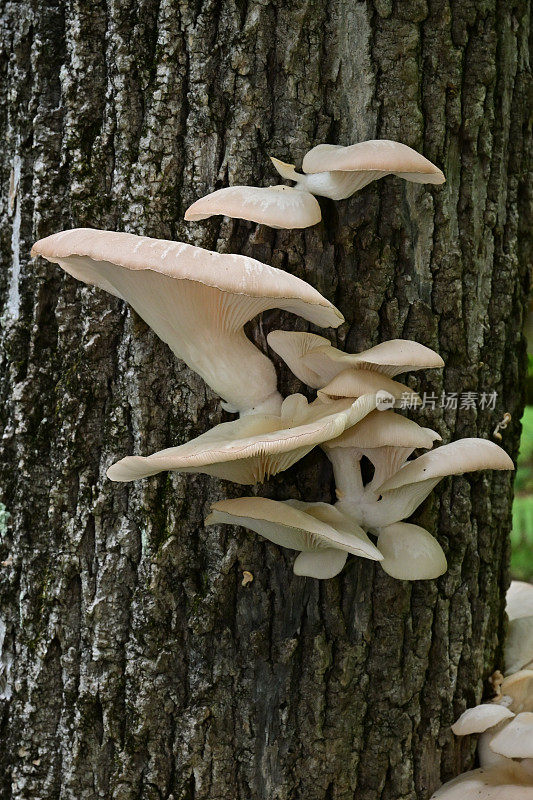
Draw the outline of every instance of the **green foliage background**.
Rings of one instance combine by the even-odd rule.
[[[511,569],[513,578],[529,581],[533,581],[533,405],[527,405],[522,418],[522,430],[517,472],[515,482],[515,497],[513,505],[512,548]],[[529,380],[533,379],[533,356],[529,355]]]

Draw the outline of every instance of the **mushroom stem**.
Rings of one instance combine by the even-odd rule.
[[[325,450],[326,454],[332,465],[335,481],[337,495],[342,502],[359,503],[362,499],[364,495],[364,489],[360,466],[361,453],[354,448],[330,447],[328,446]]]

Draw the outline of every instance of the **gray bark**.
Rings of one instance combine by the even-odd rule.
[[[530,77],[528,64],[529,4],[526,0],[273,0],[269,4],[253,0],[1,1],[1,293],[4,311],[0,355],[1,490],[11,520],[0,546],[0,694],[0,799],[109,798],[116,800],[426,800],[440,782],[472,764],[474,742],[453,740],[448,726],[464,708],[480,698],[484,680],[501,664],[512,476],[487,473],[445,480],[415,518],[436,533],[448,556],[449,570],[438,582],[396,582],[370,563],[351,558],[341,577],[322,583],[292,575],[293,555],[240,529],[202,527],[211,500],[244,493],[237,487],[202,476],[165,475],[120,487],[105,479],[105,469],[117,458],[184,442],[225,418],[217,399],[118,299],[76,283],[51,265],[28,257],[32,241],[68,226],[94,226],[183,240],[222,251],[245,253],[305,278],[341,309],[348,322],[330,335],[334,343],[352,352],[391,337],[413,338],[441,352],[447,369],[410,376],[409,385],[422,392],[498,392],[496,410],[435,408],[415,417],[449,439],[490,435],[506,410],[514,416],[502,445],[516,456],[526,367],[522,327],[528,285],[531,140],[528,124]],[[318,142],[350,143],[367,138],[393,138],[419,149],[446,172],[444,187],[416,186],[391,177],[372,184],[346,202],[322,201],[323,224],[306,231],[277,231],[225,219],[186,225],[182,213],[194,199],[222,185],[276,183],[268,154],[293,162]],[[316,451],[258,491],[274,498],[333,499],[331,473],[323,455]],[[306,329],[303,321],[272,311],[250,325],[251,335],[263,349],[267,332],[279,326]],[[279,364],[282,391],[303,389]],[[253,583],[241,586],[243,569],[253,573]]]

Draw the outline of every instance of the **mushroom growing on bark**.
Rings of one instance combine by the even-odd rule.
[[[533,585],[523,582],[513,581],[507,593],[506,600],[506,609],[509,620],[509,625],[505,651],[505,664],[506,674],[511,674],[517,671],[533,667]]]
[[[278,414],[282,399],[277,390],[277,376],[272,362],[250,342],[242,329],[248,321],[267,309],[278,308],[300,315],[319,326],[338,326],[344,320],[340,312],[307,283],[287,273],[245,256],[216,253],[186,244],[136,236],[132,234],[86,229],[75,229],[55,234],[37,242],[32,249],[32,255],[40,255],[60,265],[67,273],[84,282],[99,287],[127,301],[165,343],[195,371],[224,399],[227,410],[244,414],[259,412]]]
[[[235,186],[220,189],[197,200],[186,211],[184,220],[191,221],[203,220],[215,215],[222,215],[233,218],[243,219],[281,229],[297,229],[304,228],[317,224],[321,219],[321,209],[315,197],[308,192],[282,185],[269,187]]]
[[[388,140],[370,140],[347,146],[323,144],[314,147],[305,156],[302,163],[302,172],[297,172],[294,165],[286,163],[275,158],[271,158],[275,168],[283,178],[296,182],[296,188],[336,200],[346,199],[369,183],[391,173],[410,182],[420,183],[441,184],[445,181],[443,173],[429,160],[405,144]]]
[[[329,404],[318,403],[308,404],[303,395],[291,395],[283,401],[280,416],[257,414],[221,424],[181,446],[165,449],[147,457],[133,456],[123,458],[108,469],[107,476],[114,481],[129,481],[153,475],[166,470],[207,474],[242,484],[255,484],[290,467],[319,444],[341,434],[345,429],[355,424],[376,407],[373,395],[364,396],[355,401],[345,400]]]
[[[399,339],[386,341],[358,354],[350,354],[333,347],[328,339],[312,333],[277,330],[269,333],[267,339],[269,346],[280,356],[295,375],[304,383],[313,388],[322,389],[340,373],[348,369],[362,369],[376,372],[391,378],[399,374],[424,368],[438,368],[444,365],[443,359],[431,349],[414,341]]]
[[[360,527],[352,523],[333,507],[325,503],[303,503],[295,501],[276,501],[263,498],[245,497],[239,499],[220,501],[213,504],[210,513],[205,521],[205,525],[222,524],[238,525],[254,531],[274,543],[300,552],[293,565],[295,574],[323,579],[332,577],[341,571],[349,553],[373,560],[380,560],[382,556]]]

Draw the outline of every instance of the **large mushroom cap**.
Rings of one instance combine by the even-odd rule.
[[[494,752],[507,758],[533,758],[533,713],[529,712],[520,713],[494,736],[490,742],[490,749]]]
[[[290,467],[317,445],[342,433],[345,428],[356,423],[375,407],[375,398],[369,395],[354,401],[340,401],[336,403],[308,405],[303,395],[294,395],[284,400],[281,416],[259,414],[220,424],[186,444],[163,450],[147,457],[135,456],[124,458],[110,467],[107,474],[111,480],[128,481],[156,474],[165,470],[208,474],[242,484],[254,484]]]
[[[206,525],[222,523],[240,525],[256,532],[276,544],[304,553],[308,556],[295,565],[296,574],[322,578],[332,577],[342,569],[348,553],[376,560],[381,559],[381,554],[357,525],[352,524],[348,530],[347,521],[332,507],[322,503],[311,504],[276,501],[263,498],[247,497],[233,500],[220,501],[212,505],[211,512],[205,521]],[[342,521],[344,528],[331,525],[330,521],[337,523],[337,517]],[[308,569],[302,572],[304,561]]]
[[[158,335],[227,402],[231,410],[248,411],[261,406],[270,396],[277,395],[275,366],[245,336],[243,326],[256,315],[270,308],[280,308],[302,316],[317,325],[338,326],[343,320],[342,315],[310,285],[289,274],[242,255],[220,254],[182,243],[136,236],[132,234],[86,229],[76,229],[55,234],[37,242],[32,249],[32,255],[40,255],[59,265],[75,278],[96,286],[126,300]]]
[[[305,173],[336,172],[362,172],[369,173],[370,180],[374,179],[370,173],[376,172],[378,178],[383,174],[393,173],[409,181],[420,183],[442,184],[445,180],[443,173],[430,161],[415,150],[404,144],[389,140],[371,140],[346,146],[323,144],[314,147],[305,156],[302,163],[302,168]]]
[[[308,192],[282,185],[270,187],[235,186],[220,189],[194,202],[185,212],[185,220],[196,221],[206,219],[214,215],[220,215],[247,220],[277,228],[304,228],[317,224],[321,219],[321,208],[314,196]]]
[[[318,396],[324,399],[336,399],[348,397],[356,398],[369,393],[377,393],[389,395],[396,401],[396,406],[406,396],[409,401],[409,405],[415,406],[421,404],[421,398],[415,393],[410,391],[405,385],[391,379],[384,375],[371,370],[348,368],[336,375],[328,384],[318,391]]]
[[[397,579],[404,580],[423,580],[436,578],[444,573],[448,567],[445,555],[437,540],[424,528],[409,523],[399,522],[380,529],[377,545],[378,549],[384,555],[381,565],[385,572]]]
[[[416,342],[399,339],[384,342],[358,354],[349,354],[334,348],[326,338],[310,333],[277,330],[271,332],[267,338],[268,344],[285,362],[297,377],[311,387],[321,389],[347,368],[354,368],[374,371],[391,378],[401,373],[424,368],[442,367],[444,363],[441,357],[429,348]]]
[[[430,800],[533,800],[533,783],[529,774],[518,764],[500,763],[492,767],[477,769],[463,774],[444,785],[431,796]]]
[[[514,717],[514,713],[505,706],[493,703],[486,703],[475,707],[467,709],[451,727],[451,729],[455,735],[462,736],[469,735],[475,733],[481,733],[497,725],[503,721]]]

